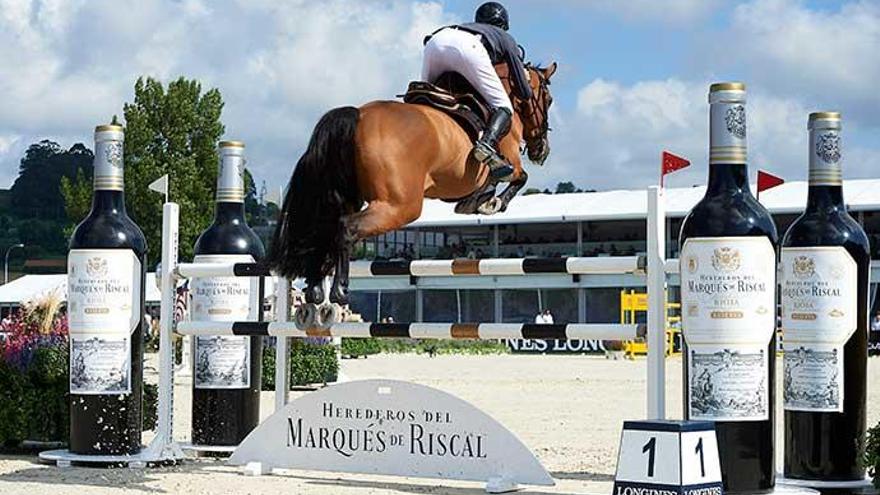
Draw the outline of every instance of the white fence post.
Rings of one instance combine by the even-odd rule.
[[[647,419],[652,420],[666,419],[665,401],[666,320],[666,278],[665,263],[666,247],[665,218],[666,214],[662,187],[651,185],[648,189],[647,243],[647,269],[648,318],[647,394]]]
[[[161,263],[161,297],[159,351],[158,422],[156,436],[150,447],[161,451],[173,443],[173,430],[172,417],[174,384],[173,379],[173,351],[172,336],[174,324],[174,313],[177,281],[175,273],[178,257],[178,235],[179,207],[176,203],[166,202],[163,206],[163,213]]]
[[[290,386],[290,358],[289,341],[290,337],[278,336],[276,340],[275,398],[275,412],[280,410],[288,403],[288,393]],[[275,300],[275,322],[288,322],[290,314],[290,293],[291,285],[290,280],[285,277],[277,277],[275,284],[276,295]]]

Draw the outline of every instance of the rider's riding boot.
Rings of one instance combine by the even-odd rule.
[[[497,150],[498,143],[509,131],[511,127],[512,114],[508,108],[495,108],[480,138],[475,144],[472,152],[475,159],[480,162],[484,162],[490,167],[490,175],[497,180],[504,180],[514,173],[514,168]]]

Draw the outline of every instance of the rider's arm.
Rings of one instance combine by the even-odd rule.
[[[504,37],[504,48],[506,61],[512,74],[512,78],[517,95],[521,98],[528,99],[532,97],[532,91],[526,76],[525,68],[522,61],[519,56],[519,47],[513,38],[509,35]]]

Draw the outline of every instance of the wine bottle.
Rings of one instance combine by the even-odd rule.
[[[79,454],[102,455],[121,455],[137,453],[141,447],[143,378],[143,344],[145,293],[146,241],[141,229],[127,216],[124,199],[123,158],[124,131],[120,125],[99,125],[95,131],[94,190],[91,211],[75,229],[69,243],[68,268],[68,295],[70,378],[70,451]]]
[[[192,442],[197,445],[236,446],[259,423],[259,413],[262,352],[262,337],[232,336],[197,336],[194,343],[193,403],[192,412]],[[196,263],[259,262],[265,256],[263,244],[246,222],[244,207],[244,144],[236,141],[224,141],[219,144],[220,165],[217,186],[215,216],[212,224],[197,239],[194,250]],[[192,319],[198,321],[240,321],[261,319],[262,284],[252,303],[252,279],[239,277],[213,277],[192,279]]]
[[[748,179],[746,134],[745,85],[741,83],[717,83],[710,86],[710,151],[709,177],[706,193],[685,218],[680,233],[680,260],[683,336],[684,415],[686,419],[715,421],[725,493],[764,492],[772,490],[775,484],[774,453],[774,381],[776,334],[776,256],[777,232],[772,218],[751,193]]]
[[[784,475],[790,478],[827,481],[860,480],[865,476],[864,455],[866,419],[866,391],[870,251],[868,239],[863,229],[848,213],[843,199],[840,144],[841,118],[838,112],[820,112],[809,115],[809,186],[806,210],[790,227],[784,237],[781,258],[782,315],[784,356],[783,400],[785,420]]]

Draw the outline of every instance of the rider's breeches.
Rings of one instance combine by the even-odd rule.
[[[433,83],[441,75],[446,72],[457,72],[467,79],[492,108],[506,108],[513,112],[512,104],[479,36],[465,31],[447,28],[435,33],[425,46],[422,70],[422,80]]]

